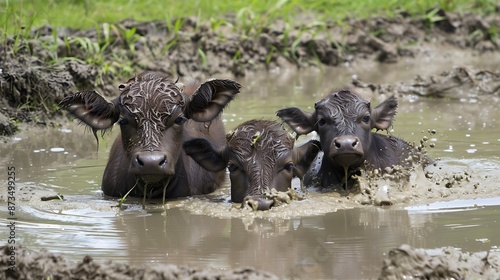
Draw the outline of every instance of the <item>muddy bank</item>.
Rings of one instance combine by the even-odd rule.
[[[420,249],[412,248],[408,245],[403,245],[398,248],[391,250],[385,259],[379,279],[404,279],[408,278],[413,279],[497,279],[500,274],[500,252],[494,251],[472,253],[464,252],[456,248]]]
[[[227,271],[206,270],[189,267],[185,267],[169,264],[156,264],[143,267],[111,262],[96,262],[89,256],[84,257],[82,261],[75,263],[70,262],[60,255],[53,254],[45,250],[35,251],[18,246],[12,251],[6,245],[0,248],[1,253],[0,260],[1,279],[114,279],[279,279],[278,277],[269,273],[258,271],[251,268],[244,268]],[[15,269],[10,269],[9,259],[15,252]]]
[[[16,269],[10,269],[9,258],[14,252],[4,245],[1,249],[0,261],[1,279],[139,279],[280,279],[279,277],[269,273],[249,268],[243,268],[226,271],[220,271],[187,267],[169,264],[157,264],[146,266],[137,266],[109,261],[103,262],[94,261],[91,256],[86,256],[80,261],[75,263],[69,261],[62,256],[44,250],[38,251],[30,250],[20,246],[15,248]],[[469,253],[452,247],[432,249],[413,248],[408,245],[404,245],[389,251],[381,266],[381,271],[378,279],[402,279],[406,278],[427,279],[496,279],[500,273],[500,253],[496,251]]]
[[[184,19],[181,29],[174,30],[163,21],[140,22],[130,19],[114,24],[102,24],[99,30],[77,30],[44,26],[33,30],[28,38],[7,38],[0,46],[0,53],[3,59],[0,63],[0,90],[2,94],[0,101],[0,135],[11,135],[17,131],[19,122],[46,125],[54,124],[52,118],[54,114],[59,114],[57,104],[65,94],[81,89],[95,88],[107,95],[116,95],[115,84],[143,70],[161,71],[175,76],[199,79],[218,76],[241,76],[254,71],[278,71],[289,68],[349,65],[369,60],[387,63],[395,62],[402,58],[416,59],[426,55],[428,45],[446,46],[477,53],[494,52],[499,51],[500,39],[495,35],[494,26],[500,26],[500,14],[494,14],[484,17],[472,14],[447,13],[441,10],[437,14],[440,20],[432,22],[422,18],[411,18],[403,12],[392,19],[376,18],[358,20],[354,19],[348,20],[341,25],[328,22],[324,25],[307,25],[308,18],[299,18],[297,27],[288,27],[284,22],[278,21],[267,27],[244,34],[228,25],[212,28],[209,22],[201,22],[195,18]],[[439,92],[440,87],[434,87],[434,92]],[[228,17],[228,22],[234,22],[234,18]]]
[[[358,92],[368,97],[368,98],[384,94],[389,95],[404,96],[408,98],[428,97],[435,98],[447,98],[458,99],[466,101],[471,101],[479,99],[484,100],[498,101],[500,94],[500,72],[491,71],[486,69],[476,69],[472,67],[462,66],[458,66],[448,70],[444,71],[438,75],[418,75],[411,80],[407,81],[401,81],[394,84],[385,84],[365,83],[359,77],[354,76],[351,82],[351,86]]]

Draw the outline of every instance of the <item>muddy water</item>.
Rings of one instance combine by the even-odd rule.
[[[102,198],[99,187],[112,137],[101,139],[98,152],[94,137],[81,127],[69,124],[61,128],[35,129],[21,133],[12,141],[1,145],[0,167],[15,166],[17,178],[17,242],[33,249],[46,248],[76,261],[88,254],[99,260],[111,260],[136,264],[169,263],[216,269],[250,266],[283,276],[310,279],[348,279],[375,278],[379,275],[383,257],[389,250],[405,243],[414,247],[431,248],[450,246],[469,251],[499,250],[500,242],[500,197],[481,193],[474,199],[461,200],[423,201],[411,205],[405,204],[383,207],[336,204],[338,195],[311,193],[305,201],[296,202],[286,208],[264,214],[256,214],[233,209],[228,201],[228,186],[210,196],[168,201],[168,211],[143,211],[136,201],[128,200],[125,210],[118,210],[116,200]],[[441,158],[440,168],[447,170],[472,170],[476,179],[489,178],[488,183],[500,177],[500,113],[496,102],[479,101],[402,99],[393,134],[417,142],[432,128],[438,132],[430,139],[437,146],[428,152],[432,158]],[[349,69],[330,69],[258,74],[240,81],[246,87],[223,115],[228,131],[242,121],[254,118],[275,118],[274,112],[285,106],[296,106],[307,109],[330,89],[348,83],[354,73],[368,82],[393,82],[411,78],[415,74],[436,74],[453,66],[445,63],[434,64],[426,70],[426,66],[402,63],[391,67],[372,65],[361,71],[359,66]],[[40,196],[62,193],[66,201],[40,202]],[[6,213],[5,196],[2,192],[1,212]],[[482,61],[472,58],[470,63],[486,65],[488,60]],[[0,219],[1,226],[8,223],[4,214]],[[315,214],[314,207],[327,209]],[[432,185],[418,186],[426,189]]]

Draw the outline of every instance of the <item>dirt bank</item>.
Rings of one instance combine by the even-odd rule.
[[[15,250],[16,268],[9,270],[9,260],[13,252],[6,245],[0,248],[0,279],[112,279],[229,279],[280,279],[275,275],[250,268],[243,268],[226,271],[199,269],[168,264],[157,264],[146,266],[137,266],[109,261],[105,262],[96,262],[89,256],[84,257],[82,261],[72,263],[61,256],[49,252],[45,250],[35,251],[18,246]],[[390,251],[383,262],[379,279],[402,279],[406,278],[425,279],[496,279],[500,273],[500,253],[495,251],[468,253],[455,248],[422,249],[412,248],[408,245],[403,245]]]
[[[496,251],[481,252],[473,253],[463,252],[455,248],[442,248],[430,250],[412,248],[408,245],[403,245],[398,248],[391,250],[385,259],[379,279],[478,279],[497,279],[500,274],[500,252]]]
[[[168,264],[158,264],[145,267],[134,266],[110,261],[106,262],[96,262],[89,256],[84,257],[82,261],[75,263],[70,262],[61,256],[53,254],[45,250],[37,251],[29,250],[18,245],[13,253],[7,245],[0,248],[0,279],[73,279],[208,279],[279,279],[278,277],[269,273],[258,271],[251,268],[244,268],[226,271],[205,270]],[[15,254],[16,269],[9,269],[10,265],[9,262],[10,256]]]
[[[438,75],[419,75],[408,81],[401,81],[394,84],[383,84],[365,83],[357,77],[353,77],[351,85],[357,92],[366,96],[369,98],[375,95],[385,94],[389,96],[391,95],[404,96],[411,98],[411,96],[419,97],[446,98],[458,99],[466,101],[477,100],[485,100],[497,101],[500,94],[500,72],[491,71],[486,69],[477,69],[470,67],[462,66],[458,66],[443,72]]]
[[[425,54],[425,45],[454,46],[469,52],[497,52],[500,47],[500,40],[495,31],[495,26],[500,26],[500,13],[484,17],[472,14],[458,14],[438,11],[439,20],[433,21],[423,18],[410,18],[403,12],[392,19],[376,18],[357,20],[348,20],[341,25],[327,22],[325,26],[303,25],[290,29],[284,22],[278,21],[263,29],[257,34],[244,35],[227,25],[214,30],[208,22],[200,22],[195,18],[187,18],[179,31],[171,30],[163,21],[141,22],[127,20],[112,25],[112,31],[108,37],[103,38],[104,24],[97,29],[77,30],[46,26],[32,30],[29,38],[7,38],[0,46],[0,92],[0,135],[12,135],[17,131],[19,122],[43,125],[54,125],[53,116],[59,113],[57,105],[64,95],[79,89],[95,88],[107,95],[114,95],[117,80],[123,80],[143,70],[161,71],[175,76],[202,79],[209,77],[230,75],[241,76],[253,71],[267,70],[272,71],[294,67],[310,67],[348,65],[368,60],[386,63],[395,62],[402,58],[416,58]],[[297,19],[306,23],[309,19]],[[432,89],[439,92],[439,86]],[[235,19],[228,18],[229,23]]]

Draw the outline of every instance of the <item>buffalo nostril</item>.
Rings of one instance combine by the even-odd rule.
[[[348,150],[353,149],[359,149],[357,148],[361,146],[361,143],[358,137],[352,136],[340,136],[334,139],[333,138],[333,143],[332,147],[337,150],[341,150],[348,149]]]
[[[341,143],[336,140],[334,142],[335,148],[339,149],[340,147],[341,149]]]
[[[136,159],[137,164],[139,167],[143,167],[144,166],[144,162],[142,161],[141,160],[139,156],[137,156]]]
[[[352,147],[356,147],[358,145],[358,141],[356,140],[352,143]]]
[[[169,167],[168,157],[166,154],[157,152],[139,152],[133,157],[134,161],[133,165],[137,172],[148,173],[146,174],[162,173],[166,171]]]
[[[167,162],[167,159],[165,155],[163,158],[164,159],[159,162],[159,166],[165,166]]]

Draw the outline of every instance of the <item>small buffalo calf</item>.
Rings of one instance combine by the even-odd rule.
[[[154,72],[144,72],[119,86],[120,95],[110,102],[93,90],[74,93],[64,98],[59,105],[91,128],[94,132],[111,128],[116,122],[120,128],[120,133],[112,146],[102,181],[102,190],[105,195],[120,197],[127,195],[154,198],[159,197],[163,194],[163,199],[210,193],[220,185],[224,178],[224,172],[207,170],[198,165],[194,160],[183,153],[181,147],[182,143],[193,138],[200,138],[216,145],[225,145],[225,130],[218,114],[236,95],[242,87],[236,81],[215,79],[207,81],[189,91],[164,75]]]
[[[348,90],[341,90],[330,94],[325,98],[314,104],[314,112],[310,113],[302,111],[298,108],[288,108],[277,111],[277,116],[289,125],[298,135],[307,134],[313,131],[318,133],[323,153],[321,161],[321,167],[308,173],[305,177],[304,182],[307,186],[313,185],[315,180],[320,180],[321,187],[339,187],[345,182],[344,188],[348,189],[347,182],[348,176],[353,173],[366,161],[374,167],[379,168],[402,164],[409,154],[412,148],[408,143],[399,138],[372,132],[373,129],[380,130],[387,130],[392,125],[393,119],[396,114],[397,102],[396,97],[391,97],[372,109],[369,101],[363,99],[356,94]]]
[[[273,202],[265,198],[264,193],[272,188],[281,191],[287,191],[291,186],[292,177],[297,176],[301,179],[320,150],[319,142],[312,140],[298,147],[294,147],[294,140],[279,122],[264,120],[250,120],[240,125],[231,133],[227,137],[227,146],[217,146],[204,139],[193,139],[183,144],[184,151],[206,169],[215,172],[223,170],[227,167],[230,173],[231,187],[231,202],[240,203],[250,198],[257,200],[259,210],[266,210],[270,208]]]

